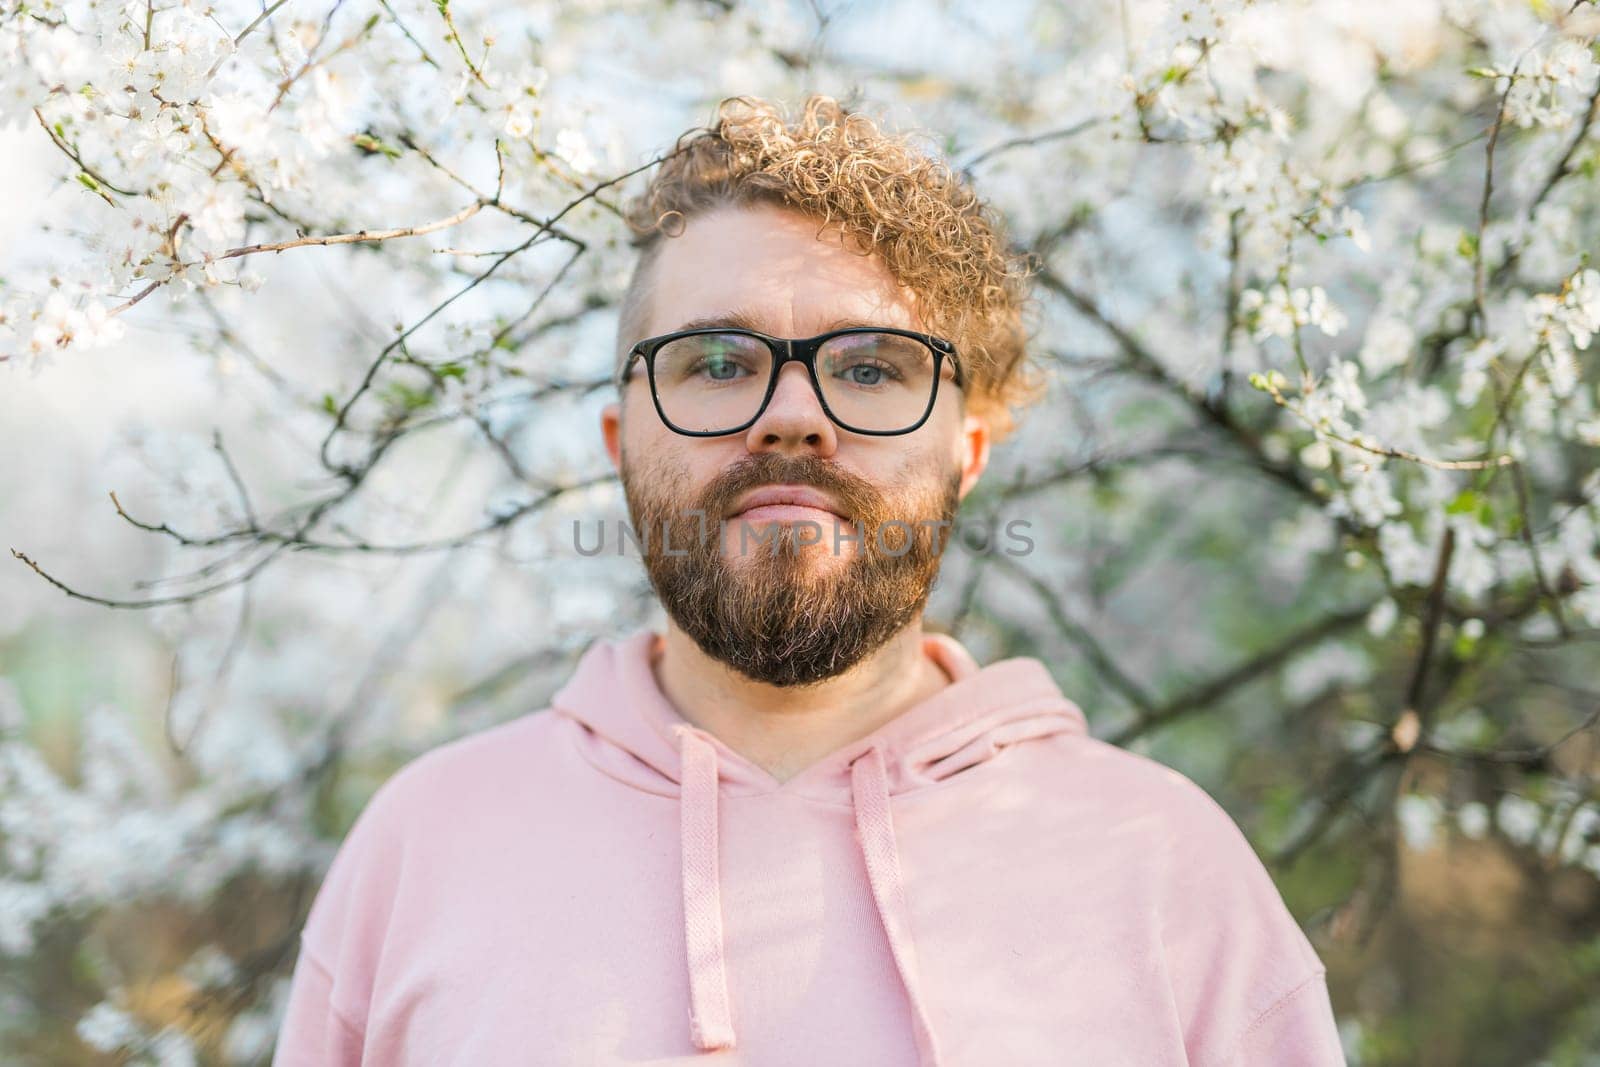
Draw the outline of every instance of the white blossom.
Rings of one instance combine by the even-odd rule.
[[[584,136],[580,131],[572,129],[563,129],[557,134],[555,144],[555,153],[580,172],[592,171],[596,165],[596,161]]]
[[[1402,521],[1388,521],[1379,528],[1379,545],[1385,563],[1394,581],[1402,585],[1424,585],[1433,579],[1433,554],[1420,542],[1409,524]]]
[[[1405,507],[1395,495],[1391,479],[1385,468],[1375,465],[1353,468],[1347,472],[1344,494],[1331,502],[1328,509],[1331,514],[1353,516],[1367,526],[1378,527],[1394,516],[1400,515]]]
[[[1438,798],[1430,795],[1414,793],[1405,793],[1396,802],[1396,816],[1403,836],[1408,847],[1414,850],[1425,850],[1433,846],[1436,840],[1438,827],[1443,817],[1443,808]]]
[[[1384,597],[1370,611],[1365,621],[1365,629],[1374,637],[1385,637],[1392,629],[1398,618],[1398,606],[1392,597]]]
[[[1264,291],[1252,288],[1241,293],[1240,309],[1255,320],[1255,337],[1259,340],[1268,337],[1290,337],[1298,327],[1314,326],[1331,336],[1339,333],[1346,321],[1344,314],[1331,304],[1321,286],[1290,288],[1279,283]]]
[[[1489,825],[1488,809],[1481,802],[1473,801],[1461,805],[1457,812],[1457,822],[1463,834],[1472,839],[1481,839],[1486,835]]]
[[[1360,363],[1370,376],[1376,377],[1407,362],[1413,350],[1415,335],[1411,327],[1401,318],[1385,316],[1375,319],[1369,326],[1359,356]]]
[[[1496,81],[1496,93],[1505,94],[1505,110],[1507,119],[1522,127],[1535,126],[1564,129],[1576,122],[1575,105],[1594,82],[1596,65],[1589,49],[1580,42],[1564,36],[1555,36],[1547,46],[1515,68],[1502,68]]]
[[[1486,337],[1464,351],[1460,357],[1460,375],[1455,396],[1456,402],[1463,406],[1469,406],[1477,401],[1488,383],[1488,370],[1492,363],[1504,353],[1504,344]]]
[[[1291,663],[1284,676],[1284,692],[1289,699],[1298,703],[1307,700],[1333,685],[1360,685],[1370,677],[1372,664],[1365,652],[1355,646],[1340,641],[1328,641],[1299,656]]]
[[[139,1026],[127,1012],[108,1002],[98,1003],[81,1017],[76,1028],[77,1034],[86,1044],[100,1051],[109,1052],[123,1047],[135,1040],[141,1033]]]
[[[1543,814],[1539,805],[1528,798],[1509,792],[1499,800],[1496,815],[1499,828],[1509,839],[1518,844],[1527,845],[1532,842],[1543,820]]]

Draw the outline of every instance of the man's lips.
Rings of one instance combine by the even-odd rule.
[[[735,504],[730,516],[750,521],[779,521],[844,519],[831,498],[818,490],[802,485],[778,485],[763,487],[748,493]]]

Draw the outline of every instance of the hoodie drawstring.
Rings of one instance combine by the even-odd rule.
[[[680,740],[682,881],[690,994],[690,1032],[695,1046],[703,1051],[736,1047],[727,980],[718,863],[718,771],[715,747],[692,727],[678,723],[674,728]],[[850,764],[856,840],[862,852],[875,904],[911,1007],[921,1067],[939,1067],[933,1032],[919,994],[916,961],[889,802],[887,769],[881,749],[874,745]]]
[[[857,839],[863,854],[874,899],[912,1010],[921,1067],[937,1067],[939,1061],[933,1034],[920,996],[916,961],[889,802],[886,765],[881,751],[876,745],[851,762],[851,785]]]
[[[726,974],[718,863],[718,777],[716,753],[712,745],[688,727],[679,725],[682,771],[680,825],[682,856],[682,887],[690,994],[690,1030],[695,1046],[705,1051],[735,1046]]]

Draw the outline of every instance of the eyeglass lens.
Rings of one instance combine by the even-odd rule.
[[[816,356],[817,378],[825,404],[839,422],[857,429],[882,432],[904,429],[916,423],[928,407],[933,390],[935,360],[932,350],[920,340],[896,334],[868,333],[841,334],[824,342]],[[775,359],[765,343],[755,337],[729,331],[689,335],[669,342],[657,350],[654,361],[656,391],[666,419],[682,429],[703,432],[728,430],[748,422],[756,413],[767,390]]]

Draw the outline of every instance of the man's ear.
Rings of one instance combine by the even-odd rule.
[[[987,465],[989,458],[991,441],[989,424],[985,418],[978,414],[965,414],[958,448],[958,459],[961,464],[960,498],[964,499]]]
[[[621,406],[619,402],[614,401],[604,406],[600,414],[602,435],[605,447],[615,469],[620,473],[621,469]]]

